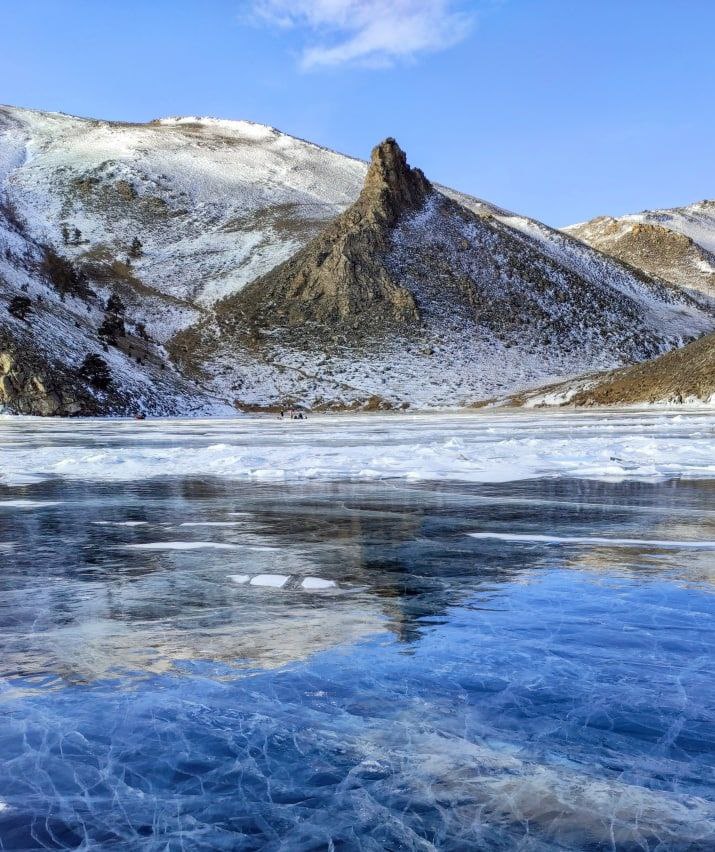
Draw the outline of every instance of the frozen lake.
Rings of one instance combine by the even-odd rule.
[[[715,837],[715,414],[487,413],[473,415],[315,418],[305,422],[267,420],[131,422],[0,420],[0,849],[283,850],[712,850]]]

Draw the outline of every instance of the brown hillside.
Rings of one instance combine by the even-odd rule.
[[[715,398],[715,334],[709,334],[679,349],[667,353],[655,359],[608,373],[596,386],[578,392],[570,401],[573,405],[604,405],[664,402],[682,402],[690,397],[706,401]]]

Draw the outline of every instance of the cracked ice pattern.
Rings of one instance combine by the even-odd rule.
[[[166,480],[120,486],[55,482],[27,488],[22,499],[38,501],[0,515],[0,539],[16,545],[2,554],[0,629],[0,849],[241,850],[617,850],[704,852],[715,847],[715,604],[713,551],[677,545],[715,538],[713,482],[613,483],[550,480],[508,485],[348,484],[285,487],[229,484],[221,481]],[[247,576],[287,574],[292,581],[271,590],[226,580],[245,569]],[[212,541],[227,548],[127,548],[127,544],[176,543],[178,530],[183,541]],[[307,595],[297,582],[300,577],[338,581],[330,595]],[[500,537],[473,539],[474,531]]]

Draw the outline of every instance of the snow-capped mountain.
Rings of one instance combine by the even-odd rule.
[[[195,118],[164,119],[142,125],[106,122],[4,107],[0,109],[0,400],[8,409],[39,413],[118,412],[191,413],[298,403],[313,406],[412,406],[453,405],[655,355],[715,327],[713,311],[667,283],[649,278],[562,233],[479,200],[432,184],[408,167],[396,145],[380,146],[384,161],[369,165],[251,122]]]
[[[365,164],[257,124],[202,118],[164,119],[141,125],[104,122],[0,107],[2,149],[0,170],[10,202],[38,240],[57,246],[72,260],[105,263],[125,260],[135,237],[143,243],[141,256],[132,260],[133,271],[146,287],[178,299],[203,304],[229,294],[287,258],[355,199],[365,175]]]
[[[715,300],[715,201],[705,200],[688,206],[664,210],[646,211],[617,218],[603,216],[565,228],[565,232],[652,275],[703,294]]]

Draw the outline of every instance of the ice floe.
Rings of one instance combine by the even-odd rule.
[[[336,583],[333,581],[315,577],[307,577],[302,580],[301,585],[303,589],[310,590],[322,590],[336,587]]]
[[[309,591],[316,591],[336,588],[337,584],[333,581],[311,576],[301,578],[283,574],[272,574],[265,573],[256,575],[244,574],[236,574],[228,575],[228,579],[232,582],[239,585],[249,585],[258,587],[277,588],[284,588],[288,586],[295,589],[296,585],[303,589]]]
[[[290,578],[289,575],[277,574],[260,574],[252,577],[249,582],[251,586],[256,586],[274,588],[283,588]]]

